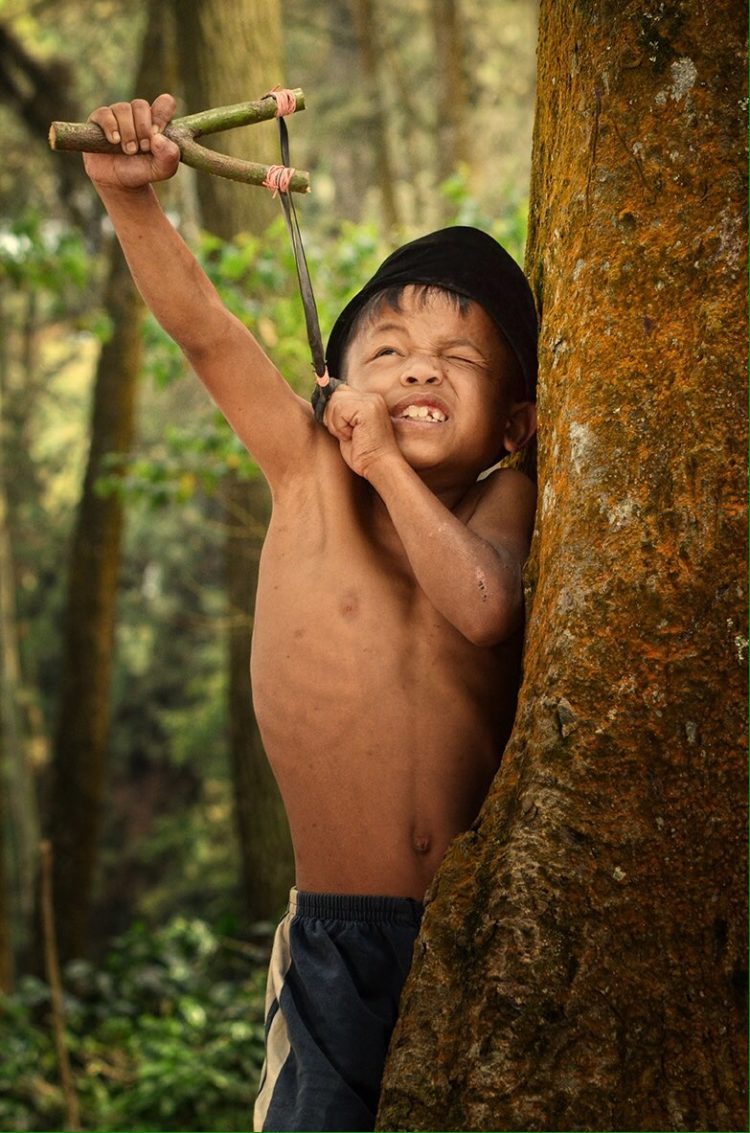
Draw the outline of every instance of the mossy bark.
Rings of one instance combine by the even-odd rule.
[[[745,1130],[745,971],[744,562],[745,63],[742,13],[737,3],[542,0],[540,16],[539,73],[528,266],[542,309],[538,519],[527,575],[528,619],[524,680],[514,732],[484,810],[472,829],[453,843],[433,885],[387,1068],[378,1125],[382,1130]]]

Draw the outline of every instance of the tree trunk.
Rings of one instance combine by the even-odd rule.
[[[373,0],[350,0],[350,7],[356,35],[369,108],[369,130],[373,158],[376,166],[372,180],[379,184],[384,225],[387,232],[392,233],[401,226],[395,188],[396,178],[390,150],[388,130],[388,117],[385,105],[379,65],[380,53],[378,28]]]
[[[281,17],[278,0],[181,0],[176,6],[181,75],[190,112],[260,97],[275,85],[286,85],[283,71]],[[278,205],[273,202],[270,194],[228,183],[218,177],[204,176],[196,181],[203,222],[208,229],[225,240],[244,232],[261,233],[278,213]],[[238,158],[246,158],[270,164],[280,162],[277,126],[274,121],[203,138],[200,143]]]
[[[326,111],[328,129],[337,140],[337,144],[329,146],[325,155],[333,185],[334,195],[329,207],[330,214],[358,223],[362,220],[370,184],[370,153],[365,132],[360,125],[359,111],[361,104],[358,97],[342,99],[338,87],[332,84],[331,89],[320,93],[323,99],[336,105]],[[326,22],[331,30],[328,36],[325,64],[325,73],[333,75],[350,75],[356,71],[360,62],[352,11],[351,0],[328,0],[326,7]]]
[[[229,715],[230,755],[240,852],[245,916],[251,921],[274,919],[283,907],[293,876],[291,841],[281,799],[264,752],[253,710],[249,679],[250,639],[261,539],[252,529],[266,524],[269,512],[268,494],[264,483],[243,481],[232,475],[228,478],[224,494],[227,601],[230,609],[229,652]],[[283,85],[281,12],[278,0],[192,0],[179,4],[178,21],[182,76],[191,110],[240,101],[246,97],[258,97],[277,84]],[[196,185],[204,227],[225,240],[244,232],[262,234],[279,209],[269,194],[213,177],[200,177]],[[274,123],[254,125],[250,134],[237,131],[219,136],[216,147],[236,157],[247,156],[251,145],[253,161],[278,162],[278,133]]]
[[[13,937],[11,926],[13,913],[26,921],[32,912],[34,871],[38,834],[35,789],[22,713],[23,687],[19,654],[15,594],[15,580],[9,524],[4,453],[0,452],[0,990],[9,988],[13,970]],[[0,442],[3,438],[2,394],[0,390]]]
[[[0,455],[0,626],[2,633],[0,644],[0,993],[11,991],[14,970],[10,869],[7,851],[8,808],[6,799],[11,778],[11,764],[18,765],[17,750],[21,742],[13,694],[18,688],[17,644],[13,593],[10,587],[12,567],[7,529],[7,510],[6,506],[3,463]]]
[[[71,92],[74,88],[71,62],[59,58],[43,61],[32,56],[7,25],[0,24],[0,97],[11,106],[26,126],[34,139],[45,138],[51,120],[55,118],[75,118],[79,116]],[[60,202],[77,225],[88,230],[93,212],[92,208],[82,208],[82,202],[90,197],[90,190],[86,189],[88,181],[81,163],[55,160],[52,166],[58,185]]]
[[[742,374],[745,277],[744,45],[739,4],[721,0],[708,9],[696,0],[626,3],[543,0],[540,17],[539,73],[528,266],[543,308],[540,397],[539,516],[527,578],[531,607],[517,723],[492,791],[475,826],[453,843],[433,885],[388,1064],[378,1128],[392,1130],[745,1130],[745,764],[742,558],[744,464]]]
[[[6,785],[6,778],[4,774],[5,756],[5,738],[0,732],[0,994],[9,993],[13,987],[14,966],[12,932],[12,912],[10,900],[9,871],[6,852],[7,841],[6,834],[6,807],[5,803]]]
[[[99,357],[94,387],[90,448],[70,557],[58,715],[51,774],[48,827],[53,848],[53,895],[61,963],[85,954],[97,856],[110,718],[110,682],[123,525],[123,505],[117,495],[101,497],[95,488],[109,455],[128,453],[133,439],[137,382],[141,361],[141,330],[143,307],[118,244],[112,244],[104,305],[112,323],[112,332]],[[158,92],[162,68],[162,45],[167,33],[163,6],[156,0],[150,0],[148,24],[136,87],[141,93]]]
[[[442,182],[454,172],[459,164],[469,162],[468,131],[468,93],[465,72],[465,40],[462,16],[458,0],[431,0],[430,7],[435,45],[437,89],[436,171],[438,181]]]
[[[10,894],[10,869],[8,857],[6,786],[8,778],[7,742],[4,721],[0,709],[0,993],[9,993],[12,987],[14,973],[12,931],[12,908]],[[4,453],[5,445],[4,430],[0,427],[0,538],[4,528],[7,532],[7,509],[5,487]],[[0,341],[0,426],[3,420],[3,410],[6,379],[6,366],[5,341]],[[6,663],[4,658],[7,630],[3,624],[3,638],[0,644],[0,682],[4,687]],[[0,554],[0,617],[4,617],[6,602],[5,588],[6,584]],[[14,638],[13,645],[15,650],[15,616],[13,631]],[[0,322],[3,313],[0,309]]]
[[[128,453],[133,437],[137,377],[141,362],[142,303],[131,282],[129,271],[118,246],[112,246],[105,305],[113,324],[113,335],[101,350],[95,383],[89,455],[70,557],[59,709],[54,744],[49,805],[49,825],[53,852],[53,891],[61,961],[85,954],[98,846],[110,717],[110,683],[123,524],[123,506],[118,496],[99,497],[94,487],[109,454]]]

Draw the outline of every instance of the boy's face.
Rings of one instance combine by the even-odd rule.
[[[402,292],[399,311],[384,302],[354,335],[346,350],[346,380],[352,388],[379,393],[385,400],[399,447],[409,464],[417,470],[448,464],[475,476],[498,460],[503,443],[509,451],[520,448],[534,431],[535,415],[533,403],[519,401],[512,395],[517,364],[509,346],[486,312],[473,301],[463,313],[452,296],[434,290],[425,296],[412,286]]]

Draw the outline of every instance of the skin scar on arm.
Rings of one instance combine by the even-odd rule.
[[[475,573],[478,587],[481,595],[482,601],[487,601],[488,597],[488,589],[486,576],[481,567],[477,567]]]

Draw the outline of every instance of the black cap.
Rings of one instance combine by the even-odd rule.
[[[520,364],[527,398],[534,401],[536,396],[538,324],[533,296],[523,271],[505,249],[490,235],[474,227],[452,226],[432,233],[405,244],[390,255],[339,315],[330,334],[327,351],[327,367],[333,377],[339,376],[343,349],[358,312],[372,296],[392,286],[420,284],[442,287],[477,302],[500,329]]]

